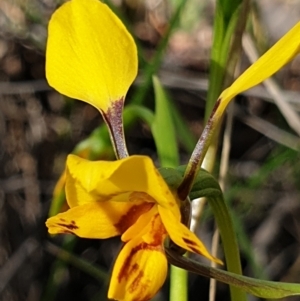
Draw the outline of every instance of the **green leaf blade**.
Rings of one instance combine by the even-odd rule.
[[[155,142],[157,148],[157,152],[160,160],[161,166],[166,167],[176,167],[179,163],[179,157],[177,143],[176,135],[172,117],[170,113],[170,106],[167,94],[163,88],[157,77],[153,77],[154,90],[155,94],[155,117],[151,127],[152,132]]]

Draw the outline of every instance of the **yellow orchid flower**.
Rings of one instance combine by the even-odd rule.
[[[120,235],[122,240],[125,244],[115,263],[109,288],[108,297],[117,300],[148,300],[152,298],[163,284],[167,274],[167,261],[164,251],[164,241],[167,236],[176,244],[186,250],[200,254],[216,262],[221,263],[219,260],[210,255],[201,241],[184,225],[180,222],[181,216],[176,194],[171,191],[155,167],[151,159],[145,156],[132,156],[116,161],[89,161],[74,155],[68,155],[66,170],[66,196],[70,209],[47,220],[46,224],[51,234],[68,233],[74,234],[80,237],[102,239]]]
[[[92,162],[70,154],[67,161],[66,172],[66,197],[70,210],[50,218],[46,223],[50,234],[71,233],[80,237],[102,239],[119,235],[125,244],[117,259],[113,270],[108,297],[117,300],[149,300],[161,287],[167,275],[167,261],[164,251],[164,240],[168,235],[175,244],[189,251],[194,252],[220,263],[220,261],[210,255],[200,240],[182,223],[178,201],[154,166],[151,158],[140,156],[132,156],[115,162],[97,161]],[[110,11],[108,7],[97,0],[72,0],[61,7],[54,13],[50,21],[46,55],[46,73],[49,84],[63,94],[85,101],[99,109],[110,129],[118,157],[123,158],[128,155],[124,145],[119,147],[118,141],[123,140],[122,125],[122,113],[124,97],[137,72],[137,58],[136,47],[132,38],[118,18]]]

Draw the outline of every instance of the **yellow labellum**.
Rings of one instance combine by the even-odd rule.
[[[233,84],[222,92],[219,98],[221,100],[220,105],[216,113],[218,115],[222,114],[222,113],[232,98],[238,94],[255,86],[259,84],[266,79],[272,76],[276,72],[289,62],[299,53],[300,49],[300,22],[299,22],[286,34],[272,47],[254,63],[241,75],[237,78]]]
[[[137,74],[137,50],[133,39],[117,16],[104,4],[97,0],[72,0],[62,5],[53,15],[49,23],[49,35],[47,43],[46,56],[46,76],[49,84],[61,93],[69,97],[81,100],[89,103],[101,111],[106,113],[112,102],[123,99]]]
[[[127,242],[121,251],[115,263],[112,275],[108,294],[108,298],[125,301],[140,300],[150,300],[160,288],[164,282],[167,275],[167,259],[164,253],[163,246],[163,242],[166,236],[166,233],[156,209],[156,214],[153,214],[149,220],[146,216],[147,221],[144,227],[139,229],[143,233],[140,233]],[[144,219],[142,215],[140,219]]]

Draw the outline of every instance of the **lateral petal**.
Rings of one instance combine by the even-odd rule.
[[[143,202],[128,203],[111,201],[109,202],[100,202],[90,203],[75,207],[48,219],[46,225],[50,234],[56,234],[63,233],[74,234],[80,237],[87,238],[94,238],[103,239],[119,235],[126,231],[131,225],[135,223],[139,216],[151,209],[152,204]]]
[[[188,251],[199,254],[217,263],[222,264],[222,261],[212,256],[208,251],[204,245],[194,233],[192,232],[175,217],[171,212],[166,209],[162,207],[158,206],[158,210],[163,223],[166,229],[171,240],[177,245]]]
[[[110,10],[108,6],[97,0],[72,0],[64,4],[54,12],[49,23],[49,32],[46,53],[46,76],[49,84],[61,93],[70,97],[87,102],[94,106],[101,111],[106,112],[112,102],[124,98],[130,85],[131,85],[137,74],[137,50],[134,40],[118,17]]]
[[[254,63],[241,75],[237,78],[231,86],[223,91],[219,98],[221,101],[220,106],[220,110],[224,110],[227,105],[233,97],[242,92],[251,88],[252,87],[257,85],[274,74],[276,72],[295,57],[300,51],[300,41],[299,37],[300,27],[300,22],[299,22],[289,31],[273,46]]]
[[[157,213],[148,225],[152,231],[151,231],[143,237],[139,236],[127,242],[121,251],[115,263],[112,275],[108,294],[108,298],[117,300],[130,301],[136,300],[143,301],[150,300],[157,292],[164,283],[167,273],[167,261],[162,247],[162,243],[165,237],[165,233],[157,232],[162,226],[160,218]],[[145,242],[146,239],[149,243]]]

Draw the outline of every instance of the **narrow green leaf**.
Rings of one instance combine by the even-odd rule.
[[[173,122],[175,126],[178,137],[178,139],[184,148],[188,153],[192,153],[193,150],[196,144],[197,140],[190,130],[185,121],[182,117],[176,106],[170,106],[170,112],[172,116]]]
[[[218,3],[219,6],[223,8],[222,9],[224,15],[224,19],[226,20],[230,20],[231,16],[235,13],[239,6],[242,2],[244,0],[219,0]]]
[[[229,59],[231,41],[235,31],[236,25],[239,19],[239,9],[236,9],[232,14],[228,20],[226,20],[226,16],[223,9],[220,4],[216,6],[214,25],[214,33],[213,44],[211,52],[210,64],[209,79],[209,84],[207,96],[207,101],[205,109],[205,120],[209,120],[208,119],[211,113],[214,105],[216,101],[222,90],[225,76],[233,74],[234,69],[229,71],[226,67],[228,63],[228,57]],[[234,66],[230,66],[233,68]]]
[[[282,298],[290,296],[300,295],[300,284],[279,282],[267,281],[244,276],[229,272],[219,269],[206,266],[194,260],[179,255],[167,247],[165,249],[168,259],[168,261],[172,264],[185,269],[193,273],[207,277],[212,278],[240,289],[246,292],[259,297],[269,299],[275,299]]]
[[[176,136],[175,129],[172,117],[170,113],[170,106],[169,102],[168,97],[164,89],[160,83],[157,77],[153,77],[154,90],[155,94],[155,117],[153,122],[151,126],[152,133],[154,138],[157,150],[158,155],[160,160],[161,166],[168,167],[176,167],[179,163],[179,157]]]
[[[124,110],[123,114],[124,126],[125,129],[134,123],[138,118],[142,120],[147,123],[150,127],[154,120],[154,113],[149,109],[141,105],[137,105],[131,104],[125,107]]]

